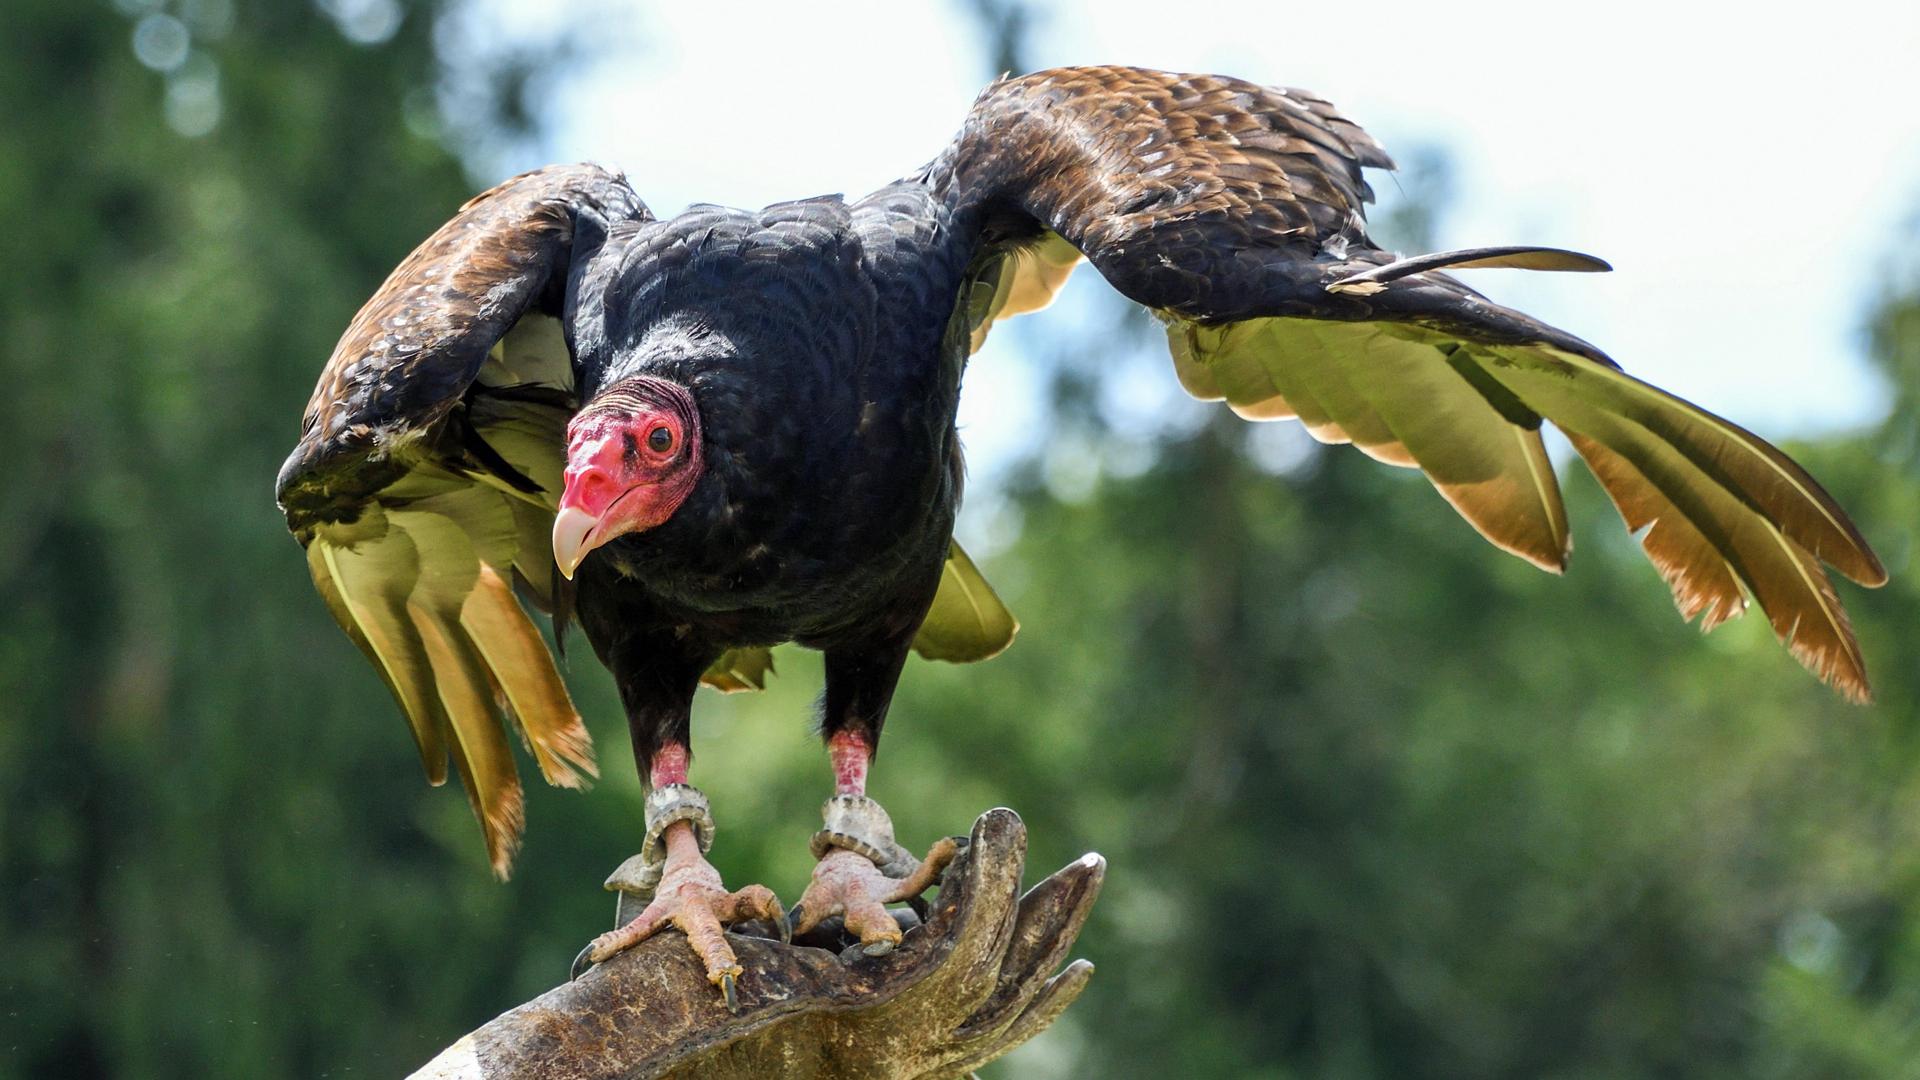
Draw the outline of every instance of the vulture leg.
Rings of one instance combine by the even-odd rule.
[[[647,801],[647,837],[641,853],[626,861],[607,882],[609,888],[622,893],[621,926],[594,939],[581,959],[590,964],[599,963],[670,926],[680,928],[703,963],[710,982],[721,989],[730,1010],[737,1007],[735,984],[743,970],[723,931],[726,924],[763,918],[777,927],[783,939],[788,937],[786,915],[776,896],[764,885],[751,885],[731,893],[703,854],[712,841],[713,823],[704,795],[685,782],[687,754],[684,745],[668,742],[653,755]],[[645,906],[629,921],[625,917],[631,909],[628,899],[645,900]]]
[[[743,970],[722,928],[736,922],[766,918],[785,939],[788,930],[784,909],[770,890],[757,884],[730,893],[704,855],[714,840],[715,824],[705,795],[688,783],[691,709],[701,673],[714,661],[716,651],[683,643],[670,633],[637,629],[649,625],[649,613],[594,601],[607,591],[583,592],[579,613],[590,640],[613,672],[626,710],[637,765],[647,783],[642,850],[615,870],[605,887],[620,894],[615,930],[597,937],[575,962],[575,975],[671,926],[682,930],[711,980],[733,1008],[736,983]]]
[[[955,841],[946,837],[936,843],[922,862],[896,842],[887,811],[865,794],[866,776],[881,725],[907,651],[903,643],[896,654],[876,663],[870,654],[827,653],[826,740],[836,780],[836,794],[823,807],[824,826],[810,841],[819,862],[793,916],[794,932],[803,934],[831,916],[842,915],[847,933],[857,938],[865,953],[876,957],[892,951],[903,938],[899,924],[886,909],[886,904],[914,900],[937,880],[958,851]]]

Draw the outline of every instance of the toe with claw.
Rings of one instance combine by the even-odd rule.
[[[884,905],[916,898],[938,879],[959,848],[952,838],[936,844],[925,861],[917,860],[895,840],[891,819],[880,803],[858,792],[842,791],[823,805],[823,827],[810,841],[819,864],[795,914],[796,932],[804,933],[832,915],[842,915],[846,929],[857,938],[867,955],[884,955],[899,944],[903,933]]]
[[[762,918],[773,925],[783,941],[791,937],[786,913],[774,893],[763,885],[751,885],[736,891],[727,891],[719,874],[703,856],[691,825],[677,822],[664,830],[666,855],[660,878],[650,901],[638,915],[612,931],[596,937],[576,962],[576,976],[587,966],[598,964],[671,926],[681,930],[704,965],[708,980],[720,989],[730,1010],[738,1007],[736,983],[744,971],[725,935],[725,925]]]

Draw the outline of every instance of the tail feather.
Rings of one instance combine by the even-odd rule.
[[[1019,623],[959,544],[952,543],[934,599],[912,644],[913,650],[926,659],[962,663],[976,662],[994,657],[1010,645],[1018,631]]]
[[[770,648],[755,646],[731,649],[723,654],[702,674],[702,684],[725,693],[753,692],[765,689],[767,676],[775,672]]]

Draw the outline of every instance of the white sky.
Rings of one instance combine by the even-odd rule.
[[[1438,239],[1443,246],[1536,241],[1590,251],[1615,263],[1614,275],[1472,274],[1482,290],[1595,342],[1635,373],[1772,436],[1828,431],[1878,419],[1886,397],[1865,361],[1860,328],[1902,221],[1920,207],[1920,2],[1796,5],[1793,17],[1761,18],[1756,7],[1680,3],[1289,3],[1284,0],[1182,0],[1177,4],[1068,0],[1039,10],[1026,57],[1034,67],[1109,62],[1226,74],[1320,91],[1394,150],[1438,142],[1454,155],[1458,185]],[[637,44],[555,86],[540,155],[551,160],[591,159],[621,166],[660,215],[700,200],[746,206],[834,191],[859,195],[921,164],[946,143],[990,74],[983,36],[957,1],[899,4],[574,0],[562,8],[608,22]],[[1035,437],[1034,380],[1017,354],[1110,309],[1075,298],[974,365],[962,414],[974,462],[986,467]],[[1162,382],[1119,390],[1147,402],[1176,391],[1170,370],[1127,366],[1127,378]],[[554,6],[537,0],[501,0],[503,23],[551,19]],[[1083,270],[1075,288],[1088,296],[1102,288]],[[1374,186],[1390,199],[1395,182],[1380,173]]]

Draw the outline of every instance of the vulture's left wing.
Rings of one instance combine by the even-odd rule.
[[[483,829],[492,865],[505,877],[523,825],[522,791],[502,725],[503,713],[514,718],[548,782],[571,788],[595,772],[591,743],[541,636],[514,594],[514,581],[551,608],[554,577],[549,535],[562,483],[565,425],[577,407],[571,358],[559,321],[570,269],[590,254],[576,237],[603,237],[613,221],[647,219],[648,210],[622,179],[595,166],[551,167],[514,178],[473,199],[401,263],[355,317],[330,358],[305,414],[302,439],[281,470],[276,491],[292,531],[305,547],[314,583],[336,620],[381,674],[409,721],[430,783],[444,783],[451,756]]]
[[[1178,377],[1186,389],[1250,419],[1299,419],[1319,441],[1353,444],[1380,461],[1418,469],[1487,540],[1552,572],[1564,567],[1570,548],[1566,517],[1539,431],[1546,420],[1566,431],[1672,589],[1683,615],[1710,628],[1757,601],[1791,651],[1814,672],[1856,701],[1869,696],[1863,658],[1822,563],[1867,586],[1883,583],[1886,572],[1845,514],[1807,473],[1760,437],[1625,374],[1593,346],[1481,296],[1439,269],[1500,266],[1544,270],[1606,270],[1598,259],[1548,248],[1486,248],[1399,260],[1367,240],[1362,207],[1372,197],[1361,170],[1392,165],[1375,141],[1315,95],[1221,78],[1108,67],[1048,71],[995,84],[980,97],[955,143],[921,174],[980,253],[958,308],[977,344],[994,319],[1043,305],[1080,252],[1120,291],[1164,319]]]

